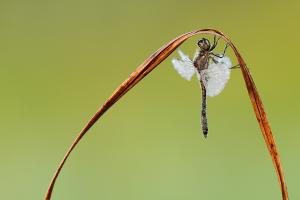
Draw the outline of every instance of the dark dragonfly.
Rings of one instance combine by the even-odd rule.
[[[215,54],[213,51],[216,47],[220,38],[216,39],[214,36],[214,41],[212,45],[208,39],[204,38],[200,39],[197,44],[199,48],[196,52],[193,60],[192,60],[180,50],[178,52],[181,58],[181,60],[173,58],[172,62],[176,71],[184,78],[187,80],[191,80],[193,74],[196,74],[199,80],[201,86],[202,92],[202,101],[201,120],[202,130],[205,137],[207,137],[208,132],[207,113],[206,114],[207,106],[207,96],[213,97],[221,93],[224,88],[230,77],[230,72],[233,67],[229,58],[225,54],[228,45],[226,44],[225,48],[222,54]]]

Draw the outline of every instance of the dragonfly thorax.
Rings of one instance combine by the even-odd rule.
[[[198,56],[197,53],[194,59],[193,63],[198,72],[200,73],[200,71],[208,68],[209,60],[210,60],[209,57],[210,59],[209,52],[207,51],[201,50],[198,52]]]

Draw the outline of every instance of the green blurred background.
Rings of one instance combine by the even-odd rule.
[[[0,199],[22,199],[27,200],[42,199],[52,176],[63,155],[79,131],[119,84],[146,58],[164,44],[180,34],[199,28],[215,27],[228,35],[237,46],[249,66],[265,105],[281,155],[291,199],[299,199],[300,162],[299,157],[299,65],[298,61],[300,1],[158,1],[128,1],[64,0],[42,1],[0,0],[0,89],[1,93],[0,114]],[[174,71],[169,58],[155,70],[115,105],[93,128],[75,150],[65,166],[54,190],[53,199],[66,200],[72,199],[141,200],[152,200],[241,199],[245,200],[262,199],[280,200],[281,196],[275,172],[255,118],[240,71],[234,69],[230,81],[222,94],[208,100],[209,138],[204,140],[200,127],[200,91],[196,80],[185,81]],[[200,36],[191,39],[180,48],[190,55],[195,51],[195,42]],[[223,49],[224,43],[219,45],[219,50]],[[233,64],[238,62],[232,57]]]

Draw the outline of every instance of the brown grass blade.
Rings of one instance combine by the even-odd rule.
[[[79,134],[65,155],[57,169],[51,181],[44,200],[50,200],[55,183],[58,176],[67,159],[72,151],[87,132],[105,112],[133,87],[164,60],[179,46],[190,37],[200,34],[208,34],[221,36],[230,46],[234,52],[240,65],[243,76],[246,84],[250,99],[254,109],[260,128],[273,162],[279,181],[283,200],[288,200],[287,186],[284,179],[284,175],[279,155],[266,114],[261,100],[253,80],[246,64],[234,44],[220,31],[213,29],[201,29],[186,33],[176,38],[162,47],[149,57],[119,86],[79,133]]]

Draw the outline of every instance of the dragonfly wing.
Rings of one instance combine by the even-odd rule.
[[[191,80],[191,79],[195,72],[195,68],[192,61],[191,62],[190,58],[181,51],[179,50],[178,52],[181,58],[181,60],[175,59],[177,58],[172,59],[172,63],[174,67],[174,68],[183,78],[187,80]]]
[[[198,49],[200,48],[196,49],[193,60],[194,62],[196,60],[200,53],[200,49]]]
[[[206,70],[203,70],[205,75],[204,77],[206,81],[204,82],[207,92],[207,96],[211,96],[212,97],[217,95],[221,93],[228,81],[230,77],[230,74],[232,65],[230,60],[229,57],[224,56],[223,58],[216,58],[214,59],[218,62],[211,62]]]

